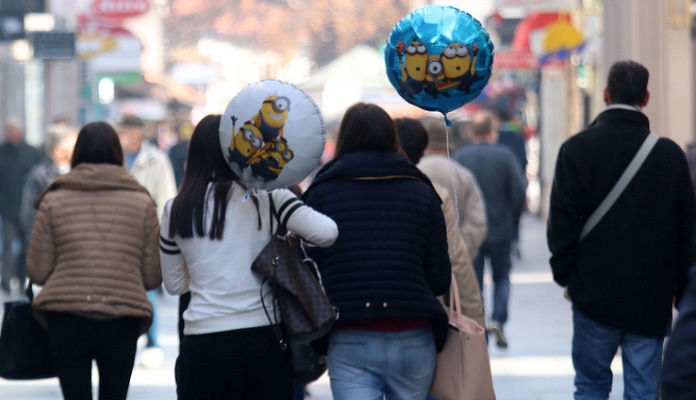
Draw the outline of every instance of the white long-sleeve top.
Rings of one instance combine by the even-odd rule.
[[[172,200],[167,202],[160,228],[160,250],[163,282],[168,294],[178,295],[191,291],[191,301],[183,316],[185,322],[184,333],[188,335],[203,334],[270,325],[263,308],[260,294],[261,278],[250,270],[252,263],[271,238],[269,202],[267,191],[247,191],[233,183],[231,197],[227,207],[223,240],[213,240],[206,236],[183,239],[177,235],[173,238],[169,238],[169,231]],[[334,220],[304,205],[290,190],[278,189],[270,192],[280,221],[286,221],[287,229],[320,247],[331,246],[339,233]],[[214,201],[211,184],[208,188],[204,227],[210,228]],[[268,311],[273,314],[273,302],[268,285],[264,285],[264,302]],[[259,204],[258,212],[250,196],[256,196]],[[258,230],[259,212],[263,226]],[[278,221],[273,221],[273,229],[277,229]]]

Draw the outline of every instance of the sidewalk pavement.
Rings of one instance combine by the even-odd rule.
[[[572,398],[574,372],[570,356],[572,332],[571,305],[562,297],[562,289],[553,282],[548,263],[549,256],[545,236],[545,221],[526,214],[521,222],[520,259],[513,259],[512,283],[509,314],[510,318],[505,330],[509,343],[509,349],[498,349],[492,339],[489,349],[494,385],[498,400],[566,400]],[[173,370],[178,348],[176,328],[177,299],[165,294],[160,303],[160,342],[165,353],[165,360],[159,368],[150,370],[135,364],[128,399],[133,400],[176,400]],[[62,399],[57,379],[26,381],[11,381],[0,379],[0,399],[25,400],[53,400]],[[332,400],[328,378],[326,374],[308,387],[311,396],[307,400]],[[620,358],[616,358],[612,367],[615,377],[611,400],[620,400],[623,389]],[[490,279],[487,275],[484,285],[484,297],[486,306],[490,304]]]

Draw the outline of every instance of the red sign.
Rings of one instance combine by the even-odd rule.
[[[536,57],[530,53],[514,52],[496,51],[494,55],[494,69],[515,70],[533,70],[539,68],[539,63]]]
[[[92,14],[98,17],[113,19],[124,19],[144,14],[149,10],[150,6],[149,0],[94,0],[92,4]]]

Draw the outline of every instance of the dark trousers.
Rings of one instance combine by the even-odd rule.
[[[293,395],[293,370],[289,350],[281,350],[270,326],[236,330],[200,335],[186,335],[181,345],[181,351],[177,360],[178,380],[177,394],[179,400],[245,400],[258,399],[291,400]]]
[[[65,400],[92,400],[92,360],[96,361],[99,375],[99,400],[126,400],[135,358],[137,341],[140,327],[139,320],[133,317],[126,317],[104,320],[82,317],[71,313],[51,312],[48,316],[48,328],[52,359],[59,379],[62,392]]]
[[[478,255],[473,263],[479,286],[483,295],[483,282],[485,259],[489,258],[492,272],[493,288],[493,310],[491,320],[496,321],[503,325],[508,321],[508,307],[510,292],[510,283],[509,278],[512,265],[511,256],[511,241],[507,241],[499,243],[484,243],[481,247]]]

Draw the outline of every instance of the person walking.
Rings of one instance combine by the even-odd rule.
[[[483,292],[483,281],[485,260],[489,259],[492,272],[493,288],[493,308],[488,327],[490,332],[495,335],[497,347],[508,348],[508,340],[504,332],[504,326],[508,319],[508,309],[510,293],[510,282],[509,277],[512,266],[511,253],[512,241],[514,237],[514,221],[517,211],[523,205],[525,194],[525,181],[515,158],[510,150],[497,144],[497,128],[491,114],[485,110],[474,115],[470,127],[470,135],[473,143],[455,152],[453,158],[473,173],[481,189],[485,203],[488,226],[488,231],[479,253],[474,262],[474,266],[480,288]]]
[[[34,316],[48,332],[51,356],[65,400],[92,400],[92,362],[96,361],[99,377],[99,400],[125,400],[135,359],[138,336],[148,330],[152,317],[152,308],[145,291],[161,285],[158,244],[158,224],[155,205],[145,189],[122,167],[123,155],[116,131],[104,121],[86,124],[79,132],[71,162],[71,171],[57,178],[44,192],[34,224],[27,259],[27,274],[32,283],[44,286],[33,302]]]
[[[2,220],[2,245],[3,253],[0,280],[0,289],[6,294],[10,294],[15,280],[19,288],[24,288],[26,279],[25,262],[27,247],[27,235],[22,228],[19,218],[23,186],[26,181],[28,173],[42,157],[40,151],[25,142],[23,122],[15,117],[9,117],[5,122],[5,141],[0,147],[0,216]],[[13,243],[19,241],[19,252],[15,254]]]
[[[172,296],[191,292],[190,303],[184,313],[184,336],[177,362],[177,391],[179,400],[216,399],[291,399],[293,394],[293,370],[289,350],[282,350],[275,337],[264,307],[272,314],[274,301],[269,287],[250,269],[253,261],[271,239],[271,227],[275,230],[283,220],[288,230],[318,246],[331,246],[338,234],[336,224],[329,218],[304,205],[289,189],[279,189],[268,192],[250,188],[229,168],[220,145],[219,134],[220,115],[209,115],[202,119],[195,128],[190,142],[186,169],[179,194],[166,204],[160,231],[160,247],[164,287]],[[271,220],[271,199],[278,214]]]
[[[650,135],[649,118],[641,112],[651,98],[648,88],[649,71],[633,60],[615,62],[609,70],[604,96],[606,110],[599,114],[589,127],[565,141],[559,150],[551,194],[547,238],[554,281],[566,289],[572,302],[573,320],[572,359],[575,370],[575,400],[607,399],[612,386],[611,363],[620,347],[623,363],[624,399],[658,399],[663,342],[670,327],[674,303],[680,300],[687,282],[691,241],[696,211],[695,199],[684,151],[670,139],[659,138],[633,177],[601,219],[592,217]],[[598,221],[590,231],[586,227],[589,219]]]
[[[473,261],[478,254],[481,246],[486,237],[488,229],[484,199],[475,177],[470,171],[457,162],[450,159],[449,154],[451,150],[444,121],[430,121],[424,124],[428,136],[422,140],[427,139],[427,145],[417,166],[422,171],[434,182],[447,189],[451,198],[455,200],[458,217],[458,225],[469,255]]]
[[[176,137],[176,141],[168,151],[167,155],[168,155],[173,168],[177,189],[181,186],[185,170],[185,164],[188,152],[188,148],[191,135],[192,135],[193,127],[189,122],[179,122],[173,127]]]
[[[454,202],[447,188],[433,180],[433,185],[442,201],[442,209],[446,224],[450,259],[453,273],[458,285],[461,309],[463,314],[475,320],[480,325],[485,328],[486,324],[481,294],[474,268],[458,226],[458,217]],[[401,148],[408,160],[420,167],[420,162],[425,150],[429,147],[429,136],[423,124],[418,120],[411,118],[398,118],[394,120]],[[424,171],[429,178],[433,179],[429,172]],[[440,176],[445,174],[433,173]]]
[[[28,244],[30,237],[36,213],[37,201],[46,187],[58,177],[70,171],[70,163],[77,136],[77,130],[73,127],[61,124],[53,124],[48,126],[46,138],[43,147],[45,156],[29,173],[23,187],[19,218],[22,229],[26,234]]]
[[[393,119],[381,108],[375,104],[358,103],[348,108],[341,122],[337,139],[335,158],[320,169],[303,196],[306,204],[336,220],[340,234],[334,245],[321,249],[310,249],[310,255],[318,264],[327,295],[341,314],[328,337],[327,363],[333,399],[425,399],[434,374],[437,352],[442,349],[447,332],[448,318],[436,296],[445,294],[450,288],[451,274],[445,221],[438,196],[426,175],[399,153],[399,144]]]
[[[522,175],[525,181],[525,190],[528,185],[526,174],[527,165],[526,142],[524,136],[524,128],[522,124],[517,121],[513,120],[513,112],[512,99],[508,100],[501,99],[495,110],[499,125],[498,130],[498,138],[497,143],[511,150],[519,164]],[[518,258],[522,257],[519,245],[520,221],[525,208],[523,203],[516,211],[513,222],[512,253]]]
[[[138,116],[127,114],[120,119],[118,132],[125,157],[125,166],[141,185],[146,188],[157,206],[157,216],[161,219],[165,203],[176,195],[177,189],[172,166],[167,154],[161,151],[156,145],[144,140],[143,128],[145,123]],[[141,355],[140,363],[147,368],[155,368],[162,364],[164,354],[160,347],[158,339],[159,330],[158,325],[158,305],[161,288],[157,288],[148,292],[148,296],[153,306],[154,312],[153,321],[147,333],[147,340],[145,348]]]

